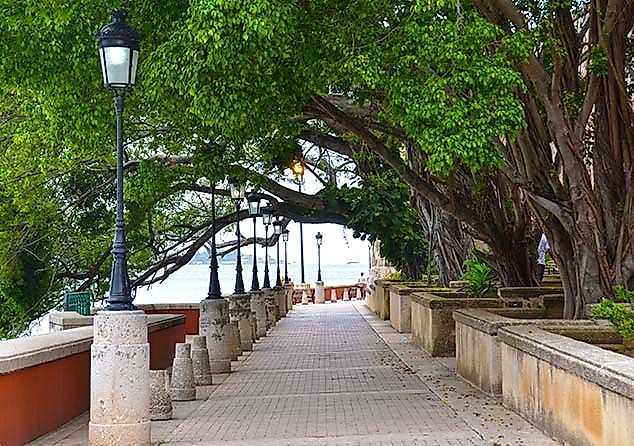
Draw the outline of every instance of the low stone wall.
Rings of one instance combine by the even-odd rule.
[[[456,347],[456,368],[457,374],[470,383],[488,394],[498,395],[502,393],[501,343],[498,337],[498,331],[501,327],[529,325],[537,326],[562,327],[597,325],[606,325],[585,320],[572,320],[550,319],[547,309],[501,308],[499,309],[473,309],[457,310],[453,313],[456,329],[455,337]]]
[[[634,417],[634,359],[630,357],[607,350],[532,326],[500,327],[498,334],[501,341],[501,358],[503,378],[503,401],[506,406],[518,412],[549,434],[569,444],[582,446],[587,445],[604,446],[631,445],[634,437],[634,425],[631,421]]]
[[[37,336],[16,339],[0,342],[0,446],[19,446],[55,429],[89,409],[90,400],[90,347],[92,343],[93,327],[89,326]],[[185,341],[185,317],[178,315],[155,315],[148,318],[148,340],[150,344],[150,366],[157,368],[165,368],[171,364],[176,343]]]
[[[494,308],[503,306],[503,301],[497,297],[477,298],[468,297],[466,293],[452,292],[440,292],[432,293],[418,292],[411,294],[411,323],[412,341],[417,345],[433,356],[452,356],[455,352],[455,324],[452,315],[455,310],[469,308]]]

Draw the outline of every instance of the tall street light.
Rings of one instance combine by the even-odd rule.
[[[290,230],[286,229],[282,232],[282,236],[284,243],[284,275],[285,279],[284,280],[284,284],[289,284],[288,268],[288,264],[287,245],[289,238],[289,231]]]
[[[274,233],[277,237],[277,244],[276,242],[277,250],[277,260],[276,287],[281,286],[281,282],[280,261],[280,250],[279,237],[282,232],[282,222],[279,218],[273,223],[274,229]]]
[[[253,236],[254,240],[253,245],[253,261],[252,278],[251,291],[258,291],[260,290],[258,278],[257,259],[257,254],[256,250],[257,244],[256,231],[256,227],[257,217],[260,216],[260,195],[252,191],[247,197],[249,215],[251,215],[253,220]]]
[[[234,200],[236,209],[236,223],[237,245],[236,276],[234,294],[245,294],[242,272],[241,255],[240,247],[241,245],[240,222],[240,217],[241,203],[245,196],[245,188],[244,184],[238,183],[237,180],[232,180],[230,183],[231,198]]]
[[[265,264],[264,275],[263,288],[270,288],[269,270],[268,257],[268,233],[269,225],[272,223],[273,209],[271,205],[267,203],[267,206],[262,207],[261,210],[263,221],[265,228]]]
[[[99,48],[104,84],[114,95],[114,99],[116,115],[117,139],[116,203],[115,233],[112,248],[113,260],[108,301],[106,309],[111,311],[136,309],[132,302],[127,263],[127,250],[124,217],[123,174],[123,123],[124,97],[135,85],[141,35],[125,22],[125,11],[114,11],[112,15],[113,22],[104,27],[96,33],[96,38],[99,44]]]
[[[293,172],[298,180],[298,190],[301,194],[302,189],[302,185],[304,177],[305,167],[303,161],[298,160],[294,162],[292,168]],[[303,236],[303,226],[301,221],[299,222],[300,238],[300,253],[301,275],[301,283],[305,283],[304,253]]]
[[[320,250],[322,243],[323,235],[319,232],[318,232],[315,237],[316,238],[318,255],[318,272],[317,281],[320,282],[322,281],[321,275],[320,260]]]
[[[212,238],[210,262],[210,279],[207,299],[222,299],[218,273],[218,268],[216,240],[216,222],[215,199],[215,183],[212,187],[211,200],[212,198]]]

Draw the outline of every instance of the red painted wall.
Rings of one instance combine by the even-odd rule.
[[[5,375],[0,375],[0,446],[20,446],[38,437],[55,429],[89,409],[90,395],[90,352],[84,352],[67,357]]]
[[[199,317],[200,313],[198,309],[171,309],[167,310],[143,310],[148,314],[183,314],[186,318],[185,326],[187,335],[197,335],[199,330]]]
[[[21,446],[38,437],[52,431],[88,410],[90,405],[90,350],[63,358],[0,376],[0,446]],[[186,326],[183,324],[150,333],[147,338],[150,344],[150,369],[163,369],[172,365],[176,343],[185,341]]]

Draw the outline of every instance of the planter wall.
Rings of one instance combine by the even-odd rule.
[[[582,446],[587,445],[606,446],[634,444],[634,425],[631,421],[634,417],[634,359],[629,357],[532,326],[501,327],[498,333],[501,343],[501,357],[503,377],[503,401],[506,406],[520,413],[543,430],[568,444]]]
[[[470,383],[486,393],[499,396],[502,392],[501,342],[498,336],[498,330],[502,327],[526,325],[556,327],[585,327],[594,322],[583,320],[571,320],[549,319],[549,312],[544,309],[503,308],[486,310],[478,309],[456,310],[453,315],[456,326],[456,368],[457,374]]]
[[[387,289],[389,293],[389,303],[390,307],[389,316],[391,326],[401,333],[411,333],[411,294],[415,292],[425,292],[429,293],[442,292],[447,292],[456,291],[446,288],[428,288],[425,283],[408,282],[410,283],[395,283],[390,285]]]
[[[418,292],[411,294],[411,323],[412,341],[417,345],[433,356],[452,356],[455,352],[455,323],[452,316],[454,310],[470,308],[498,308],[503,306],[503,300],[497,297],[475,298],[468,297],[466,293],[452,292],[442,292],[432,293]]]

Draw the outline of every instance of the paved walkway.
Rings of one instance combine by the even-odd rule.
[[[153,436],[157,444],[175,446],[246,445],[272,446],[291,445],[511,445],[542,446],[558,444],[540,433],[521,418],[503,408],[494,400],[483,396],[454,376],[452,359],[440,360],[429,358],[409,342],[409,336],[401,335],[371,314],[362,303],[340,302],[336,304],[298,306],[256,345],[255,350],[244,360],[234,364],[235,372],[227,376],[222,383],[205,390],[196,403],[176,403],[176,421],[153,423]],[[40,444],[56,445],[85,444],[85,427],[74,431],[76,442],[52,441]]]

